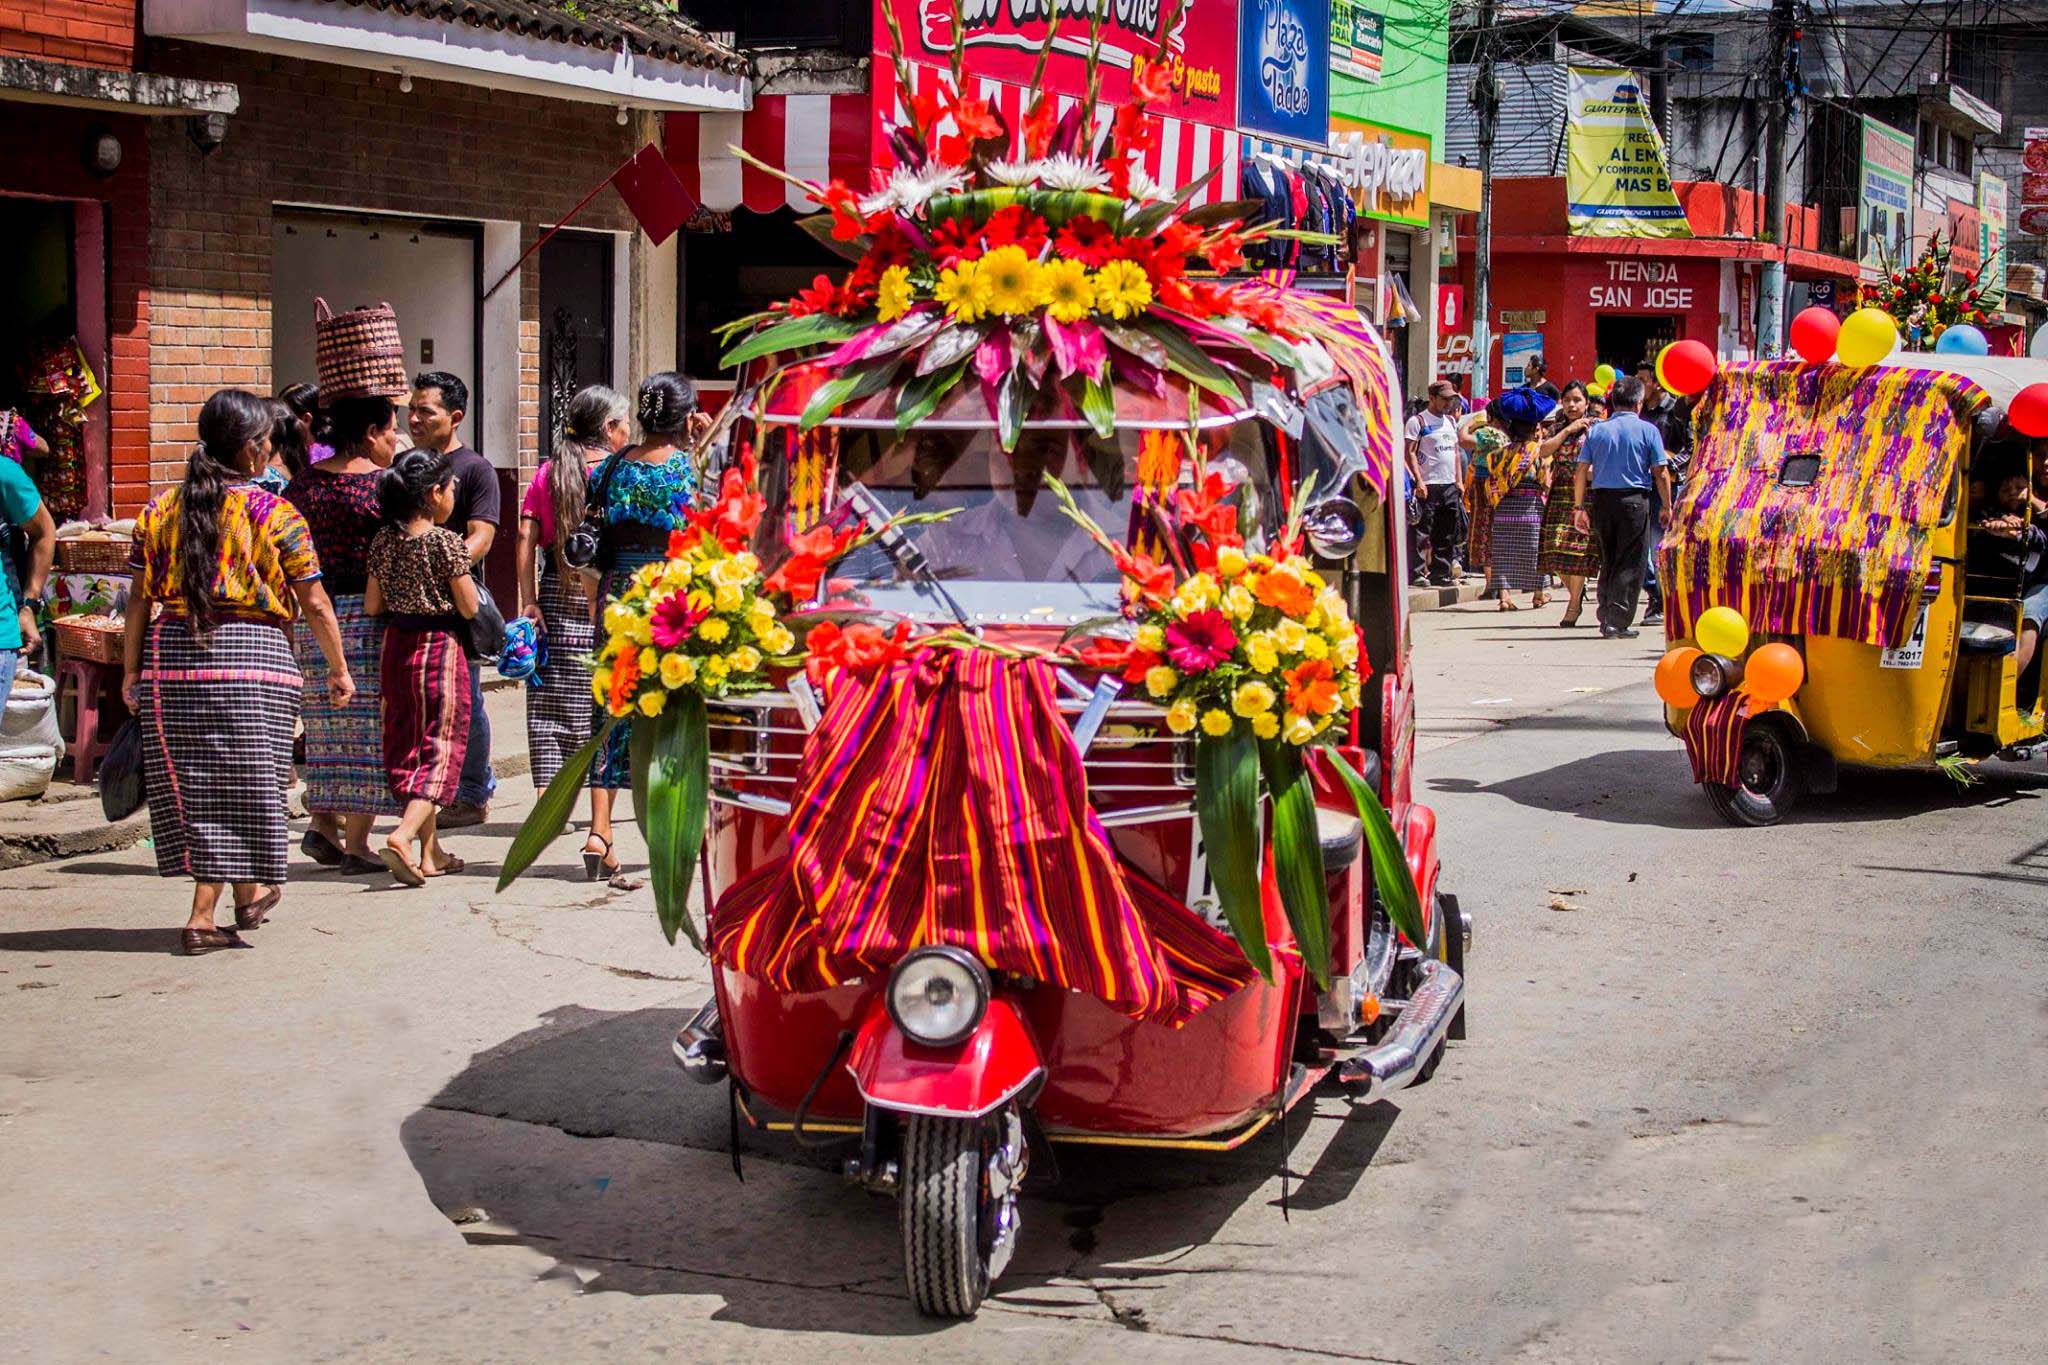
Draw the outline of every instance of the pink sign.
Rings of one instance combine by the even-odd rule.
[[[1107,107],[1127,101],[1131,76],[1153,61],[1165,60],[1174,74],[1172,94],[1153,107],[1159,113],[1219,127],[1235,127],[1238,0],[1184,0],[1176,11],[1171,0],[1116,0],[1108,4],[1097,76]],[[1051,12],[1059,10],[1058,33],[1041,83],[1054,94],[1085,95],[1090,23],[1085,7],[1066,0],[960,0],[966,38],[964,70],[972,75],[1020,85],[1030,84]],[[889,38],[883,10],[893,10],[902,29],[908,57],[922,65],[946,65],[952,46],[954,0],[876,0],[875,31],[878,69],[885,62]],[[1160,30],[1170,22],[1162,58]]]

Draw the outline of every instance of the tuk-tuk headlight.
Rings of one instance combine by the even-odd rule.
[[[989,974],[974,956],[955,946],[921,948],[902,959],[893,970],[888,984],[886,1002],[891,1018],[904,1033],[921,1044],[938,1047],[958,1043],[971,1035],[984,1017],[992,991]]]
[[[1725,656],[1710,654],[1703,654],[1691,664],[1690,679],[1693,689],[1703,700],[1719,696],[1733,688],[1741,680],[1742,670],[1738,662]]]

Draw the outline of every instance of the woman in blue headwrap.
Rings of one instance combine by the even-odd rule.
[[[1500,591],[1500,611],[1519,610],[1512,593],[1519,591],[1533,591],[1532,605],[1540,607],[1548,601],[1539,562],[1542,521],[1547,491],[1547,464],[1542,457],[1538,426],[1555,405],[1555,400],[1525,385],[1499,395],[1487,406],[1491,419],[1507,434],[1507,447],[1493,455],[1488,476],[1488,495],[1494,506],[1491,542],[1491,563]]]

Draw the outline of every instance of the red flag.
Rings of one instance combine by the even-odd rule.
[[[637,221],[655,245],[661,244],[688,220],[695,208],[694,202],[672,167],[655,144],[649,143],[620,168],[612,181]]]

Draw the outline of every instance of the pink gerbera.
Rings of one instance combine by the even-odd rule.
[[[683,593],[674,593],[655,605],[649,619],[650,633],[654,644],[664,650],[676,649],[685,642],[708,613],[692,609]]]
[[[1238,638],[1227,617],[1218,610],[1210,609],[1194,613],[1184,620],[1168,625],[1165,632],[1168,659],[1177,670],[1189,674],[1206,673],[1229,659],[1237,646]]]

